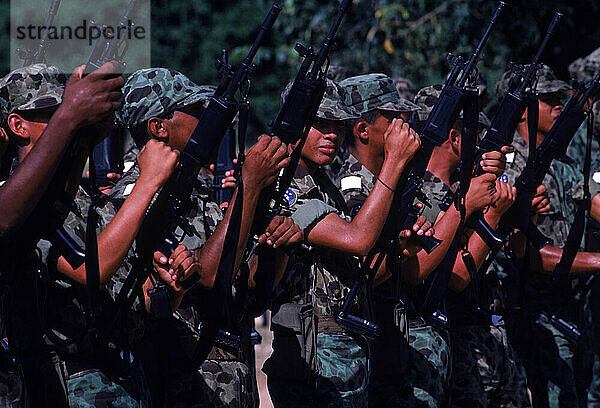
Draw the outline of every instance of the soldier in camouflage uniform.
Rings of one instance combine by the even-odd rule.
[[[37,243],[40,255],[37,262],[43,280],[34,284],[43,287],[44,296],[32,301],[45,303],[40,316],[46,347],[50,347],[51,365],[36,362],[49,378],[55,379],[54,390],[46,390],[44,404],[53,405],[60,399],[66,405],[76,407],[81,406],[113,404],[117,406],[149,406],[144,391],[144,379],[137,367],[130,367],[119,358],[115,342],[109,343],[112,334],[109,329],[98,336],[91,335],[89,323],[86,318],[87,311],[82,308],[86,301],[82,284],[85,284],[86,274],[84,265],[75,270],[48,241],[42,240]],[[29,138],[29,147],[20,151],[21,160],[34,149],[53,112],[62,102],[64,87],[64,80],[57,68],[40,65],[34,65],[13,72],[2,81],[2,94],[7,102],[8,128],[18,137]],[[85,245],[85,219],[90,201],[81,188],[75,200],[76,210],[68,215],[65,226],[75,237],[81,247]],[[106,308],[111,302],[107,292],[101,292],[101,302]],[[104,283],[111,278],[111,272],[106,273],[106,268],[101,268],[100,277]],[[32,405],[38,406],[37,395],[29,394]],[[104,249],[106,241],[99,237],[99,249]],[[36,111],[40,105],[49,111],[45,114]],[[143,218],[145,207],[138,211],[139,219]],[[153,183],[158,182],[154,174],[149,177]],[[74,75],[79,77],[83,69],[78,69]],[[170,162],[172,170],[176,161],[174,157]],[[113,234],[109,239],[113,243],[117,243]],[[108,327],[98,321],[96,327]],[[29,388],[37,393],[41,390]],[[26,309],[18,312],[26,314]]]
[[[447,343],[437,336],[427,337],[435,331],[414,319],[410,320],[410,350],[407,346],[402,334],[388,319],[399,295],[395,291],[394,279],[389,279],[375,289],[376,321],[384,331],[374,342],[372,349],[373,368],[369,388],[369,404],[373,406],[417,406],[421,405],[438,406],[441,401],[443,386],[436,386],[444,381],[449,356]],[[355,107],[361,114],[361,118],[347,121],[346,141],[347,149],[337,157],[330,167],[335,184],[341,190],[352,216],[357,214],[373,188],[381,169],[383,154],[383,133],[394,117],[406,117],[421,108],[399,96],[391,79],[383,74],[367,74],[346,79],[339,84],[345,89],[346,104]],[[422,227],[421,233],[428,229],[428,224]]]
[[[398,92],[401,97],[411,101],[413,100],[416,94],[416,88],[412,81],[406,78],[394,78],[393,80],[395,85]]]
[[[578,376],[584,369],[574,369],[573,356],[579,352],[588,355],[581,360],[590,362],[588,339],[585,329],[578,343],[574,343],[550,320],[550,316],[560,307],[559,317],[575,326],[579,325],[585,293],[572,293],[567,305],[566,310],[552,302],[552,283],[551,274],[562,252],[576,209],[575,200],[582,197],[582,175],[574,166],[573,160],[566,156],[554,161],[543,183],[549,195],[550,203],[549,211],[538,214],[537,224],[541,232],[551,239],[551,245],[546,245],[539,251],[543,272],[530,272],[525,287],[528,294],[523,305],[524,309],[518,317],[513,318],[516,327],[528,327],[529,333],[525,342],[522,330],[509,330],[509,338],[525,364],[527,372],[528,385],[532,393],[533,404],[549,404],[553,407],[573,407],[585,404],[585,387],[578,384]],[[564,93],[571,88],[562,81],[558,80],[549,67],[543,66],[537,73],[537,88],[540,110],[536,139],[537,145],[541,142],[559,114],[562,105],[569,95]],[[513,183],[525,166],[529,151],[528,143],[532,138],[527,132],[526,114],[518,126],[513,143],[516,152],[509,162],[503,178]],[[598,259],[596,254],[579,252],[570,273],[575,275],[596,270],[595,263]],[[506,92],[511,73],[505,73],[497,85],[497,93],[500,98]],[[505,265],[506,261],[499,255],[498,262]]]
[[[204,362],[198,371],[184,368],[186,358],[185,351],[176,349],[164,350],[165,340],[177,344],[184,337],[193,338],[201,326],[200,314],[212,307],[206,302],[208,289],[212,284],[219,258],[205,260],[199,255],[203,268],[200,286],[194,287],[188,292],[179,285],[188,276],[177,276],[175,264],[168,264],[166,255],[161,257],[159,271],[171,288],[171,298],[175,319],[182,337],[168,336],[161,332],[160,324],[151,324],[156,328],[147,334],[142,346],[147,358],[145,366],[154,371],[151,377],[158,380],[151,385],[157,388],[153,396],[156,403],[171,406],[251,407],[257,405],[256,385],[250,362],[253,357],[252,351],[241,348],[214,347],[208,360]],[[190,138],[202,112],[214,92],[214,87],[198,86],[179,72],[161,68],[153,68],[138,71],[129,78],[124,88],[125,105],[119,113],[118,120],[129,129],[138,146],[143,146],[149,138],[163,140],[177,149],[182,149]],[[203,169],[200,174],[192,196],[191,210],[186,217],[194,232],[190,237],[180,226],[174,231],[182,246],[191,250],[197,250],[223,237],[228,225],[220,222],[223,217],[220,208],[211,196],[212,175]],[[248,152],[244,168],[252,166],[246,173],[256,172],[257,150],[260,158],[270,153],[278,165],[287,154],[285,150],[274,152],[269,148],[274,139],[267,138],[259,142],[260,147]],[[129,194],[137,179],[139,172],[135,165],[111,191],[111,199],[117,202]],[[250,179],[246,184],[248,189],[260,189],[263,184]],[[249,336],[249,332],[244,332],[242,327],[226,328],[241,336]],[[163,356],[166,365],[152,365],[157,354]],[[167,370],[168,381],[163,389],[158,383],[164,382],[165,373],[163,369]],[[266,170],[274,173],[274,166]]]
[[[329,80],[327,90],[307,139],[291,188],[286,193],[287,209],[303,231],[310,247],[294,251],[275,291],[273,306],[272,328],[274,332],[273,353],[262,369],[267,373],[269,390],[274,406],[323,407],[367,406],[367,389],[370,367],[370,357],[366,340],[344,330],[335,321],[351,285],[357,277],[359,260],[350,255],[365,255],[374,244],[385,220],[401,170],[418,147],[418,137],[400,120],[394,120],[386,133],[385,144],[386,155],[379,180],[375,181],[372,196],[351,220],[347,207],[342,195],[320,166],[331,164],[343,140],[344,120],[358,118],[356,111],[344,104],[343,89]],[[363,303],[356,305],[360,315]]]
[[[447,295],[446,304],[450,326],[450,341],[452,348],[452,373],[449,394],[449,405],[453,407],[520,407],[528,404],[515,353],[508,343],[505,329],[489,311],[479,305],[485,305],[491,289],[489,276],[482,276],[478,285],[470,284],[471,278],[462,259],[464,251],[460,252],[448,285],[451,290]],[[462,113],[458,122],[450,132],[448,140],[441,146],[435,148],[430,161],[424,188],[433,202],[444,203],[447,193],[453,193],[456,186],[451,184],[451,179],[458,166],[460,159],[460,141],[462,134]],[[495,229],[501,217],[514,201],[514,189],[501,181],[496,181],[495,187],[499,193],[497,202],[485,214],[486,221]],[[425,113],[431,111],[441,91],[441,86],[433,86],[422,89],[415,100]],[[478,268],[482,264],[489,249],[477,235],[473,234],[468,240],[467,248]],[[500,163],[496,166],[485,163],[485,155],[483,169],[488,172],[492,182],[503,172],[505,163]],[[491,123],[484,114],[479,114],[479,132]],[[472,184],[466,198],[477,188],[477,184]],[[502,152],[508,152],[512,149],[502,148]],[[426,116],[424,113],[419,119],[425,120]],[[455,211],[452,207],[447,211]]]
[[[595,75],[600,69],[600,48],[585,57],[577,59],[569,65],[569,72],[572,78],[578,81],[587,83],[592,80]],[[582,126],[576,134],[567,151],[567,155],[573,159],[582,169],[586,152],[587,138],[587,120],[586,125]],[[592,109],[594,116],[594,129],[592,141],[592,167],[591,165],[592,173],[600,171],[600,149],[599,145],[600,131],[600,102],[596,102],[592,105]],[[596,188],[600,188],[600,173],[595,180],[593,177],[590,183],[597,186]]]

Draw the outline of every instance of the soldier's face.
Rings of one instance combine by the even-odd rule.
[[[179,111],[175,111],[172,119],[166,120],[164,125],[168,134],[168,144],[173,148],[181,151],[185,146],[190,138],[199,120],[198,118],[187,113]]]
[[[550,130],[555,121],[558,117],[563,107],[563,105],[559,103],[555,104],[553,103],[549,103],[539,100],[539,112],[538,127],[538,131],[544,135]],[[538,141],[539,144],[542,141]]]
[[[308,134],[307,139],[302,151],[302,157],[318,165],[325,165],[331,163],[335,157],[343,141],[344,129],[344,123],[341,121],[322,120],[317,118],[314,123]]]
[[[384,135],[394,119],[401,118],[402,114],[398,112],[384,111],[380,111],[380,115],[374,123],[368,126],[369,143],[373,144],[374,150],[380,155],[384,155]]]

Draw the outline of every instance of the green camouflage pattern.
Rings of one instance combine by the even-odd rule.
[[[291,380],[282,376],[269,375],[267,383],[270,397],[275,408],[310,408],[314,407],[325,408],[366,407],[368,403],[367,385],[369,378],[369,362],[366,346],[360,344],[350,336],[339,333],[320,333],[317,337],[317,367],[312,381]]]
[[[367,387],[370,374],[370,367],[366,344],[360,344],[351,336],[338,333],[320,333],[317,337],[317,353],[316,357],[317,365],[316,390],[318,400],[322,401],[327,407],[356,407],[367,406]]]
[[[344,104],[353,107],[361,114],[377,109],[396,112],[413,112],[421,109],[420,107],[399,95],[392,79],[384,74],[375,73],[351,77],[344,80],[339,83],[344,90]]]
[[[519,408],[530,405],[526,391],[522,386],[520,363],[517,358],[516,353],[508,342],[506,331],[503,326],[466,326],[453,328],[450,330],[453,362],[451,381],[449,394],[452,407],[479,408]]]
[[[350,119],[356,119],[360,118],[360,114],[355,108],[345,105],[345,90],[337,83],[330,79],[326,79],[327,84],[323,98],[317,112],[316,116],[321,119],[336,121],[342,121]],[[285,88],[281,95],[281,103],[283,104],[292,86],[293,82],[289,82]]]
[[[166,406],[173,407],[250,408],[258,406],[253,384],[251,382],[252,376],[246,364],[236,361],[206,360],[197,372],[190,374],[186,372],[174,372],[174,377],[170,378],[166,398]]]
[[[21,408],[25,406],[24,399],[24,387],[22,377],[17,366],[7,368],[3,366],[0,370],[0,406],[10,408]]]
[[[151,405],[148,391],[143,380],[143,376],[138,375],[125,379],[120,379],[114,378],[99,370],[87,370],[80,373],[75,374],[66,379],[66,383],[70,408],[111,407],[136,408],[149,408]]]
[[[212,86],[198,86],[187,77],[179,72],[171,69],[161,68],[147,68],[135,72],[129,76],[122,90],[124,103],[122,109],[116,113],[116,119],[124,126],[132,128],[148,120],[153,117],[157,117],[167,112],[171,112],[188,105],[202,102],[206,107],[216,88]]]
[[[214,354],[221,356],[220,358],[207,360],[197,373],[181,372],[173,373],[179,379],[169,381],[167,399],[174,402],[190,401],[201,406],[216,406],[239,407],[253,406],[256,396],[251,386],[254,378],[245,361],[232,361],[236,356],[214,347]],[[185,217],[195,231],[193,236],[186,235],[181,227],[176,228],[174,236],[190,250],[201,248],[223,217],[220,207],[212,198],[212,176],[204,168],[200,173],[191,197],[190,211]],[[205,305],[206,291],[202,288],[196,285],[185,296],[179,309],[174,312],[174,318],[196,329],[201,325],[200,312],[211,305]],[[111,200],[125,199],[139,176],[139,168],[136,163],[111,190]],[[131,269],[132,248],[124,264],[127,268]],[[124,271],[124,280],[130,271]],[[214,371],[219,368],[223,369],[221,373]]]
[[[598,141],[600,137],[600,102],[595,102],[592,106],[592,110],[594,114],[591,154],[591,162],[590,189],[592,197],[600,191],[600,173],[594,178],[594,173],[600,171],[600,146]],[[586,120],[583,125],[579,128],[568,147],[567,152],[567,156],[573,159],[579,168],[583,170],[587,146],[587,131],[588,123]]]
[[[536,80],[534,81],[535,87],[535,92],[540,94],[570,91],[571,87],[565,82],[557,78],[551,68],[544,64],[536,71]],[[506,71],[500,78],[496,84],[495,90],[498,100],[502,99],[508,90],[510,82],[514,75],[514,71]],[[525,69],[529,66],[526,64]]]
[[[422,109],[416,113],[419,121],[425,121],[435,105],[443,88],[443,84],[437,84],[420,89],[414,99],[414,102]],[[491,123],[489,119],[483,112],[479,112],[478,122],[480,126],[485,127],[489,126]],[[458,119],[463,119],[463,112],[461,109]]]
[[[380,375],[369,384],[369,406],[376,407],[431,408],[437,408],[445,406],[445,394],[447,390],[451,368],[451,352],[447,332],[436,328],[426,323],[420,318],[409,320],[409,364],[407,372],[392,376]]]
[[[20,68],[13,71],[0,80],[0,105],[3,115],[7,116],[12,113],[19,110],[21,111],[41,109],[60,105],[67,79],[66,75],[60,71],[58,67],[52,65],[40,64],[36,64]]]
[[[352,337],[344,333],[320,333],[317,337],[317,354],[316,384],[312,385],[306,381],[294,381],[269,375],[269,389],[275,406],[306,406],[308,394],[312,396],[317,406],[364,406],[363,402],[366,398],[366,383],[368,379],[368,368],[366,346],[358,344]],[[275,289],[271,309],[276,311],[284,303],[292,302],[300,304],[311,303],[317,316],[332,318],[338,314],[354,280],[358,264],[355,258],[339,252],[319,247],[312,247],[293,250],[286,271],[280,283]],[[292,217],[297,224],[303,226],[305,232],[326,215],[333,212],[340,213],[335,202],[329,195],[302,166],[298,166],[292,183],[285,196],[286,203],[283,214]],[[322,169],[318,169],[319,174],[318,178],[327,177]],[[300,354],[300,350],[293,349],[288,352]],[[299,222],[296,216],[299,213],[303,214]],[[302,374],[296,373],[295,378],[301,378]],[[288,378],[293,373],[285,373]]]
[[[445,200],[449,194],[453,193],[453,190],[448,186],[444,184],[442,180],[429,171],[427,170],[424,175],[423,180],[422,192],[427,196],[429,205],[424,205],[422,212],[426,219],[434,225],[441,213],[446,211],[442,208]]]
[[[369,405],[374,406],[413,407],[440,407],[447,384],[450,371],[450,349],[446,340],[447,332],[441,335],[439,331],[426,324],[420,319],[415,319],[412,323],[409,333],[409,355],[408,372],[404,372],[394,375],[383,373],[372,378],[368,389]],[[373,188],[377,178],[349,152],[345,151],[339,155],[329,167],[329,172],[333,174],[334,183],[342,192],[352,216],[355,216]],[[402,353],[403,340],[399,339],[396,345],[397,349],[386,351],[392,353]],[[374,350],[374,354],[382,350]]]
[[[404,98],[413,101],[416,94],[416,88],[413,82],[406,78],[394,78],[393,80],[397,90],[400,96]]]
[[[582,81],[586,82],[591,81],[596,74],[600,68],[600,47],[591,53],[587,56],[583,58],[579,58],[571,63],[568,67],[569,72],[572,78],[576,79],[578,81]]]
[[[600,357],[598,354],[594,354],[593,368],[592,375],[592,379],[587,395],[587,402],[589,408],[600,408]]]

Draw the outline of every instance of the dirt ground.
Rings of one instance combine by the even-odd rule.
[[[269,357],[272,352],[272,333],[269,329],[269,324],[263,327],[263,318],[257,318],[255,321],[255,327],[262,337],[262,344],[255,346],[256,360],[256,369],[258,386],[260,398],[260,408],[273,408],[268,392],[266,382],[266,375],[261,370],[264,361]],[[270,322],[270,315],[266,321]]]

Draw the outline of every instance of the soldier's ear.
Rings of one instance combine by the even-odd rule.
[[[16,141],[17,145],[24,146],[28,144],[30,140],[30,135],[28,130],[27,121],[19,115],[15,113],[13,113],[8,116],[7,121],[9,128],[13,134],[17,139]]]
[[[356,123],[353,128],[353,132],[356,138],[362,143],[367,143],[369,139],[368,128],[369,130],[369,124],[365,121],[359,120],[361,121],[356,122]]]
[[[147,131],[150,136],[155,139],[167,142],[169,135],[163,119],[155,117],[148,119],[147,126]]]
[[[460,144],[461,132],[456,129],[452,128],[450,131],[449,136],[449,140],[452,146],[456,149]]]

